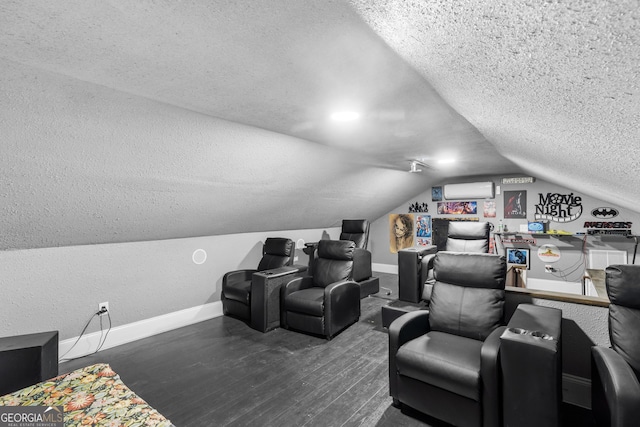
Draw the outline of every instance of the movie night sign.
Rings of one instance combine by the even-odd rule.
[[[574,221],[580,217],[583,210],[581,197],[573,194],[548,193],[545,195],[539,192],[539,203],[535,205],[535,220],[547,220],[561,223]]]

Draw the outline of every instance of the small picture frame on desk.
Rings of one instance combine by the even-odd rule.
[[[529,270],[530,266],[530,253],[529,249],[517,248],[506,248],[505,253],[507,264],[511,265],[520,266]]]

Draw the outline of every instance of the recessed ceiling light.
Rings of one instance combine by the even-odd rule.
[[[340,112],[335,112],[331,114],[330,118],[335,121],[346,122],[350,121],[354,121],[360,118],[360,113],[353,111],[338,111]]]
[[[441,165],[451,164],[456,162],[456,159],[454,158],[444,158],[437,160],[437,163]]]

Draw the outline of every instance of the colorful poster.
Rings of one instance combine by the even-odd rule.
[[[484,205],[483,216],[486,218],[495,218],[496,216],[496,204],[495,200],[486,200],[484,201]]]
[[[521,190],[517,191],[504,191],[504,218],[528,218],[526,213],[527,209],[526,205],[527,203],[526,190]]]
[[[412,214],[390,214],[389,217],[390,241],[390,249],[391,253],[396,253],[401,249],[412,247],[414,246],[414,232],[415,216]]]
[[[466,215],[477,214],[477,201],[464,201],[460,202],[437,202],[437,210],[438,214],[443,214]]]
[[[424,246],[431,245],[432,237],[432,224],[430,215],[416,215],[416,232],[417,242],[418,246]]]

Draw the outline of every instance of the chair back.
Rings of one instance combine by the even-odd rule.
[[[369,220],[342,220],[342,228],[339,240],[350,240],[355,242],[357,248],[365,249],[367,248],[370,225]]]
[[[435,282],[431,295],[429,319],[431,330],[439,331],[483,341],[493,330],[504,323],[504,308],[506,273],[506,259],[499,255],[479,253],[437,252],[434,261],[434,274]]]
[[[313,281],[315,286],[325,287],[333,283],[351,279],[352,275],[356,245],[352,240],[321,240],[318,242],[317,257],[315,261],[313,273]]]
[[[461,221],[450,221],[448,227],[448,235],[446,245],[446,251],[463,252],[489,253],[490,227],[489,222]]]
[[[640,265],[612,265],[606,268],[606,289],[610,301],[609,308],[609,331],[611,346],[634,370],[636,377],[640,379]]]
[[[291,239],[283,238],[267,238],[263,246],[263,256],[258,266],[257,270],[262,271],[281,267],[291,265],[293,264],[294,252],[294,243]]]

